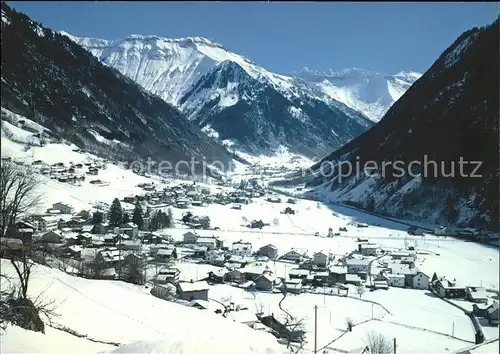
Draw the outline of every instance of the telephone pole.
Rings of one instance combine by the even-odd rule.
[[[396,354],[396,338],[394,338],[393,341],[393,354]]]
[[[314,354],[317,354],[317,308],[318,308],[316,304],[314,307],[314,324],[315,322],[314,329]]]

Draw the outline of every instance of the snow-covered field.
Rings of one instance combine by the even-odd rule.
[[[44,298],[56,300],[58,316],[54,321],[94,340],[132,345],[120,348],[120,352],[179,353],[280,353],[287,350],[269,334],[253,330],[215,314],[167,302],[151,296],[146,288],[115,281],[89,280],[70,276],[58,270],[36,266],[29,288],[32,296],[43,292]],[[329,250],[336,255],[343,255],[357,249],[356,238],[364,237],[386,249],[403,249],[408,243],[420,252],[416,263],[420,270],[430,275],[436,272],[449,278],[455,278],[461,283],[499,289],[498,248],[448,238],[411,236],[406,233],[407,226],[350,209],[299,199],[296,204],[272,203],[260,198],[238,210],[218,204],[189,208],[195,215],[209,215],[212,224],[221,230],[198,230],[199,235],[215,235],[229,244],[241,239],[251,242],[254,250],[266,244],[274,244],[282,254],[293,248],[306,249],[310,254],[322,250]],[[361,298],[314,294],[289,295],[282,304],[294,317],[303,318],[308,340],[303,351],[312,353],[314,338],[314,306],[318,305],[318,347],[329,353],[343,353],[365,346],[367,333],[373,330],[397,340],[398,353],[453,353],[474,343],[474,330],[468,318],[458,309],[432,296],[426,291],[391,288],[386,291],[366,292]],[[109,182],[109,186],[97,186],[85,181],[79,186],[63,183],[41,176],[40,190],[44,195],[43,210],[57,202],[70,203],[77,211],[91,207],[97,201],[111,203],[112,199],[143,193],[136,184],[153,181],[111,164],[94,178]],[[117,348],[111,345],[94,342],[49,327],[45,335],[25,331],[16,327],[9,327],[2,338],[2,353],[65,352],[86,353],[109,352]],[[29,164],[33,161],[75,163],[96,160],[94,156],[73,151],[74,146],[53,143],[40,147],[25,147],[30,135],[22,134],[12,125],[2,125],[2,156]],[[279,317],[282,313],[278,305],[283,295],[259,292],[253,293],[228,285],[210,286],[209,297],[215,300],[231,300]],[[214,267],[180,263],[181,279],[200,279]],[[161,231],[180,241],[186,229],[178,223],[176,227]],[[261,230],[248,229],[244,224],[259,218],[270,224]],[[292,265],[276,262],[274,266],[277,277],[284,277]],[[324,237],[330,227],[336,232],[340,226],[348,229],[332,239]],[[346,317],[351,317],[356,325],[352,332],[344,332]],[[280,214],[287,205],[296,211],[295,215]],[[12,272],[10,265],[2,260],[2,273]],[[351,222],[369,223],[369,228],[356,228]],[[174,209],[174,218],[180,218],[186,209]],[[5,134],[5,130],[21,138],[13,139]],[[209,185],[212,191],[229,188]],[[154,184],[162,185],[158,178]],[[313,236],[316,231],[323,236]]]
[[[284,353],[283,349],[271,335],[253,330],[243,325],[234,323],[214,314],[164,301],[150,295],[147,289],[122,282],[91,280],[70,276],[61,271],[37,265],[33,270],[29,292],[34,296],[41,293],[44,299],[54,300],[58,316],[52,321],[95,340],[128,344],[138,341],[160,341],[166,353],[261,353]],[[33,340],[31,344],[25,340],[24,347],[10,341],[18,339],[22,330],[14,327],[7,330],[7,336],[2,339],[2,353],[22,352],[27,353],[39,352],[37,345],[39,334],[29,334]],[[47,348],[47,352],[63,351],[77,341],[61,332],[49,330],[46,335],[53,341],[53,348]],[[2,259],[1,267],[3,274],[12,275],[14,271],[9,262]],[[92,349],[89,342],[82,339],[86,347],[80,347],[81,352],[91,353]],[[95,346],[95,350],[108,349],[109,345]],[[13,351],[5,351],[5,343]],[[57,338],[64,342],[60,347]]]

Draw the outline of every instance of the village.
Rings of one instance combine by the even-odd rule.
[[[267,234],[269,242],[259,247],[244,239],[229,241],[225,239],[226,230],[220,225],[215,225],[204,212],[209,205],[216,204],[233,212],[243,212],[247,206],[257,201],[279,206],[279,215],[291,217],[298,213],[296,198],[281,196],[263,186],[257,178],[249,178],[224,188],[221,183],[209,187],[193,181],[139,183],[142,194],[126,196],[109,204],[100,201],[90,210],[78,210],[64,202],[56,202],[44,213],[32,215],[17,224],[1,242],[1,257],[9,257],[28,245],[37,262],[63,271],[74,276],[112,281],[124,281],[144,286],[154,296],[183,305],[213,312],[256,329],[264,329],[279,337],[302,341],[302,333],[293,332],[283,326],[278,315],[211,296],[212,291],[222,284],[252,294],[275,294],[299,296],[310,294],[361,299],[366,291],[384,292],[393,288],[410,289],[431,293],[464,309],[476,326],[476,342],[480,343],[485,339],[477,318],[481,318],[490,325],[498,324],[498,292],[478,284],[460,284],[460,279],[447,279],[446,274],[424,273],[420,268],[426,257],[439,257],[438,253],[431,254],[406,241],[404,247],[387,247],[375,242],[369,235],[370,226],[362,222],[347,222],[335,230],[331,227],[323,233],[319,232],[303,233],[309,237],[335,240],[348,238],[353,230],[366,230],[363,237],[350,238],[356,247],[335,253],[328,249],[296,248],[280,248],[272,242],[272,233]],[[260,219],[247,219],[240,227],[266,235],[264,230],[274,222],[269,214]],[[406,232],[412,236],[423,236],[423,229],[412,227]],[[64,183],[58,174],[71,172],[60,166],[54,166],[58,182]],[[105,164],[88,164],[89,172],[105,168]],[[113,209],[117,202],[119,207],[118,220]],[[69,168],[80,169],[87,165],[75,165]],[[51,168],[50,178],[55,178]]]

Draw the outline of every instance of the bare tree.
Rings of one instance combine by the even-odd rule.
[[[367,334],[367,338],[368,346],[370,354],[393,354],[393,346],[390,339],[386,338],[382,334],[372,331]]]
[[[352,318],[348,317],[345,319],[345,323],[346,325],[347,331],[351,332],[353,327],[354,327],[354,322]]]
[[[363,284],[359,284],[361,285],[358,285],[356,289],[357,291],[357,293],[361,299],[362,294],[365,292],[365,288]]]
[[[15,223],[19,217],[36,207],[41,202],[41,194],[36,190],[39,182],[36,177],[36,173],[31,167],[21,166],[11,162],[6,162],[1,164],[0,171],[0,236],[4,237],[8,232],[12,236],[16,236]],[[9,259],[15,270],[20,282],[20,295],[23,299],[27,299],[27,294],[31,270],[34,263],[30,258],[32,245],[32,240],[22,239],[22,248],[6,254],[5,258]]]
[[[39,183],[36,172],[31,166],[21,166],[9,161],[10,162],[3,162],[0,168],[0,236],[4,236],[10,227],[14,225],[18,217],[38,206],[41,200],[41,194],[36,190]]]

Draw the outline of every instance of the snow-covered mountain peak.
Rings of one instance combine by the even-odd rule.
[[[314,71],[305,66],[301,71],[293,76],[304,81],[309,85],[318,89],[328,96],[335,100],[342,102],[349,107],[362,113],[371,120],[375,122],[379,121],[396,100],[397,101],[406,91],[421,75],[420,73],[402,71],[395,75],[390,75],[371,71],[361,68],[349,68],[339,71],[328,70],[324,72]]]
[[[143,41],[147,42],[156,41],[170,43],[174,43],[178,44],[183,47],[194,46],[199,45],[208,46],[221,49],[226,50],[222,45],[212,40],[202,37],[195,37],[175,38],[171,38],[161,37],[154,35],[145,35],[133,34],[129,35],[123,39],[118,41],[122,42],[133,41]]]
[[[418,80],[422,75],[421,73],[410,71],[401,71],[394,75],[393,75],[394,77],[407,79],[412,80],[410,79]]]
[[[158,95],[168,102],[177,105],[181,97],[202,77],[221,62],[228,61],[236,63],[255,79],[272,81],[278,87],[287,88],[286,80],[292,78],[286,78],[268,72],[243,56],[229,51],[218,43],[203,37],[190,37],[173,39],[151,35],[130,35],[122,39],[114,40],[105,40],[73,36],[64,32],[65,35],[88,50],[106,64],[115,68],[141,85],[147,90]]]

